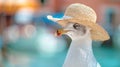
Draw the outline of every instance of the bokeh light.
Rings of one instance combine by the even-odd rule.
[[[33,13],[34,13],[32,9],[30,8],[23,8],[18,11],[17,12],[15,16],[15,19],[16,23],[22,24],[26,24],[32,22],[33,17]]]
[[[64,38],[59,38],[55,37],[55,35],[50,33],[48,30],[50,29],[42,28],[41,34],[38,36],[38,41],[37,39],[38,45],[39,43],[38,49],[40,52],[41,53],[45,56],[49,57],[54,56],[56,55],[54,54],[58,54],[56,53],[61,52],[65,50],[66,48],[66,44],[65,40],[62,39]]]
[[[47,35],[45,34],[41,36],[39,41],[40,45],[39,48],[40,46],[40,51],[41,49],[44,54],[44,52],[47,53],[51,53],[52,54],[56,52],[57,48],[57,41],[52,35],[48,34]]]

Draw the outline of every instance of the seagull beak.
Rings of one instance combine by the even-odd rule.
[[[55,32],[55,36],[61,36],[61,35],[66,33],[70,30],[59,29]]]

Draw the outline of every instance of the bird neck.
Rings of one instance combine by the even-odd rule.
[[[72,40],[72,42],[68,51],[68,53],[64,64],[63,67],[82,67],[80,66],[85,67],[96,67],[96,62],[95,58],[93,54],[92,47],[92,40],[90,34],[85,37],[81,39],[76,40]]]
[[[90,35],[88,35],[82,38],[80,38],[76,40],[72,40],[70,48],[78,48],[90,51],[92,50],[92,40]]]

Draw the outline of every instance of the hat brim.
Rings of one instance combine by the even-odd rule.
[[[80,24],[88,27],[91,28],[91,36],[92,40],[99,41],[104,41],[109,39],[110,38],[108,34],[101,26],[96,23],[86,20],[82,20],[71,18],[73,19],[69,19],[59,20],[57,21],[59,25],[60,24],[62,26],[64,26],[69,22],[79,23]]]

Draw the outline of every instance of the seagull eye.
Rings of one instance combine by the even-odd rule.
[[[77,30],[77,31],[81,31],[83,35],[84,34],[87,32],[85,31],[87,31],[85,26],[77,23],[76,22],[73,26],[73,28]]]
[[[82,30],[86,29],[86,27],[80,24],[76,23],[73,25],[74,29],[78,30]]]
[[[76,22],[73,26],[74,29],[79,30],[81,25],[77,23]]]

